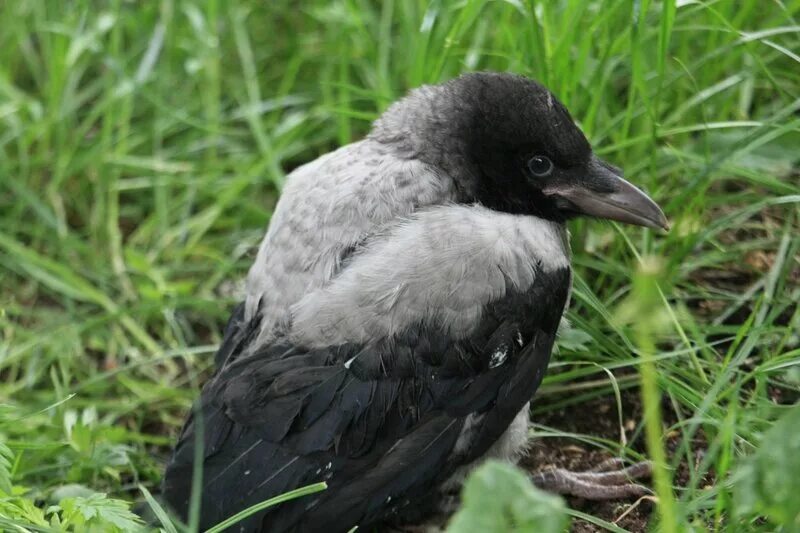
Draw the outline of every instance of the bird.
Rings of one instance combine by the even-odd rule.
[[[327,489],[254,512],[233,527],[248,532],[340,531],[389,524],[415,524],[435,513],[471,470],[488,458],[517,461],[527,446],[530,403],[544,376],[573,283],[566,222],[581,216],[668,230],[666,215],[647,194],[623,178],[623,171],[599,158],[565,106],[543,84],[513,73],[477,72],[411,90],[376,119],[367,135],[290,172],[246,280],[246,295],[231,316],[215,359],[216,369],[187,418],[163,477],[162,498],[184,520],[191,505],[193,484],[199,488],[199,526],[204,529],[258,503],[305,485],[325,481]],[[647,463],[628,466],[615,459],[589,473],[550,469],[531,476],[534,483],[548,490],[598,499],[641,495],[648,490],[630,479],[647,475]]]

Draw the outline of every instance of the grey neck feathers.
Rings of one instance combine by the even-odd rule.
[[[391,105],[375,122],[368,137],[389,147],[399,156],[406,159],[417,159],[441,169],[451,176],[457,176],[457,187],[466,199],[473,194],[478,182],[478,170],[468,156],[470,149],[465,133],[473,129],[474,114],[465,109],[472,104],[457,96],[449,84],[433,86],[426,85],[414,90],[407,96]]]

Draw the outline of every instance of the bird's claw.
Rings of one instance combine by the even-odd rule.
[[[574,496],[592,500],[611,500],[651,495],[652,491],[647,487],[633,480],[651,477],[652,465],[648,460],[625,467],[623,461],[618,458],[612,458],[587,471],[575,472],[560,468],[551,468],[532,474],[532,482],[541,489],[560,494]]]

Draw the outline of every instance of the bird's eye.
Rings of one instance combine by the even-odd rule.
[[[537,176],[547,176],[553,171],[553,163],[547,156],[537,155],[530,159],[527,164],[530,171]]]

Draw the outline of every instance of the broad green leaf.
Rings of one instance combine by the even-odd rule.
[[[561,498],[536,488],[522,471],[508,464],[495,461],[490,461],[475,470],[466,481],[462,494],[462,508],[454,515],[447,530],[448,533],[480,533],[513,531],[517,533],[559,533],[565,530],[568,523],[565,504]]]
[[[773,524],[788,527],[787,531],[800,531],[800,430],[800,405],[796,405],[764,434],[759,448],[738,470],[734,487],[734,510],[739,517],[763,516]]]

